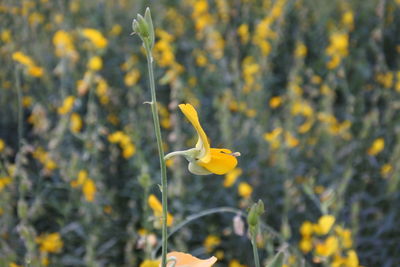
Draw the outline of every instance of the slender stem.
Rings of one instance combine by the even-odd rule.
[[[256,239],[257,234],[255,230],[253,235],[253,232],[251,235],[251,242],[253,249],[253,254],[256,267],[260,267],[260,262],[258,252],[257,246]]]
[[[158,148],[161,171],[162,210],[162,263],[161,267],[166,267],[167,261],[167,238],[168,240],[167,230],[167,183],[166,166],[164,158],[164,154],[160,127],[156,97],[154,77],[152,62],[153,64],[153,59],[150,46],[149,41],[144,41],[144,45],[146,50],[146,54],[148,65],[148,69],[150,82],[151,96],[152,99],[150,104],[152,113],[157,143]]]

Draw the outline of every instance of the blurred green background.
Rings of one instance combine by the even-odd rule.
[[[285,266],[397,266],[400,261],[399,163],[400,153],[400,1],[236,0],[141,1],[115,0],[84,1],[80,0],[1,0],[0,8],[0,266],[140,266],[155,266],[145,261],[158,256],[155,251],[160,242],[158,188],[160,178],[158,157],[150,109],[144,102],[150,99],[146,59],[138,36],[130,36],[132,19],[149,5],[156,30],[155,69],[161,123],[166,152],[193,147],[196,141],[195,131],[176,107],[181,103],[191,103],[199,113],[200,120],[214,147],[224,147],[242,153],[237,168],[225,176],[195,176],[188,172],[186,160],[178,158],[168,161],[170,229],[174,228],[188,216],[219,207],[228,207],[246,212],[252,202],[262,198],[267,208],[262,220],[265,225],[257,241],[262,262],[268,261],[278,249],[285,251]],[[188,252],[202,258],[214,255],[219,259],[216,266],[253,266],[251,245],[246,233],[240,236],[241,220],[233,211],[201,217],[180,228],[169,240],[169,249]]]

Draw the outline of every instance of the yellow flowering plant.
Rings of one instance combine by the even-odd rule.
[[[180,104],[179,107],[182,112],[196,130],[198,136],[198,140],[195,147],[187,150],[172,152],[166,155],[164,159],[167,160],[174,156],[181,155],[185,157],[189,162],[188,168],[191,173],[199,175],[208,175],[213,173],[215,174],[222,175],[227,173],[235,168],[237,164],[237,160],[236,157],[240,156],[240,152],[232,152],[231,150],[224,148],[221,149],[217,148],[211,148],[206,134],[200,124],[197,112],[191,104]]]

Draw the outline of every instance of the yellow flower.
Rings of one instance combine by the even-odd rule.
[[[285,140],[286,144],[289,148],[293,148],[299,145],[299,143],[300,143],[298,139],[289,132],[286,132],[285,135]]]
[[[248,24],[242,24],[238,27],[237,32],[240,37],[241,41],[242,44],[246,44],[249,40],[249,28]]]
[[[96,191],[96,186],[93,180],[89,178],[84,182],[82,189],[82,191],[85,197],[86,201],[91,202],[93,202],[95,197]]]
[[[318,219],[318,224],[314,225],[314,232],[319,235],[324,235],[328,233],[331,229],[335,221],[335,217],[331,215],[324,215]]]
[[[300,228],[300,232],[303,237],[311,236],[313,232],[313,224],[311,222],[307,221],[303,222]]]
[[[140,265],[139,267],[159,267],[160,261],[158,260],[144,260]]]
[[[60,115],[64,115],[68,113],[72,110],[75,101],[75,97],[73,96],[69,96],[64,99],[63,104],[62,106],[57,109],[59,110],[57,110]]]
[[[157,217],[161,218],[162,214],[162,205],[155,195],[151,194],[150,194],[148,198],[148,204],[153,211],[155,217]],[[172,225],[173,221],[173,217],[169,212],[167,215],[167,225],[170,226]]]
[[[77,60],[79,56],[75,48],[73,41],[73,39],[69,33],[63,30],[59,30],[54,34],[52,42],[55,47],[55,53],[57,57],[64,57],[64,56],[72,58],[73,60]]]
[[[28,74],[34,77],[39,77],[43,76],[44,70],[43,72],[43,68],[36,66],[30,66],[32,67],[28,68]]]
[[[270,132],[269,133],[265,133],[263,137],[264,137],[265,140],[271,144],[272,149],[276,149],[280,147],[280,140],[279,138],[283,130],[279,127],[277,128],[276,128]]]
[[[197,267],[211,267],[217,260],[217,258],[213,256],[211,258],[203,260],[197,258],[189,254],[180,252],[175,252],[175,251],[167,254],[167,260],[170,260],[175,262],[175,267],[182,267],[186,266]]]
[[[101,57],[97,56],[93,56],[95,57],[90,58],[88,63],[87,65],[88,69],[95,71],[102,69],[103,65],[103,63]]]
[[[0,177],[0,192],[4,190],[3,189],[8,185],[11,184],[12,180],[10,177],[6,176],[7,177]]]
[[[201,175],[207,175],[212,173],[222,175],[227,173],[235,168],[237,164],[236,156],[241,155],[238,152],[234,153],[228,149],[223,149],[211,148],[206,134],[200,124],[197,112],[191,104],[180,104],[179,107],[183,113],[195,129],[198,136],[198,140],[195,148],[183,151],[172,152],[165,156],[165,160],[176,155],[183,155],[189,162],[188,170],[194,174]]]
[[[26,55],[22,52],[18,51],[19,52],[14,52],[12,55],[13,60],[18,62],[28,67],[35,65],[34,61],[28,56]]]
[[[309,237],[303,237],[300,242],[299,245],[300,250],[304,253],[307,253],[311,251],[312,249],[312,239]]]
[[[32,105],[32,101],[33,101],[32,97],[28,96],[24,96],[23,98],[22,105],[23,103],[23,107],[30,107]]]
[[[80,131],[82,128],[83,123],[81,118],[79,114],[77,113],[72,113],[70,119],[70,128],[71,132],[76,133],[80,132]]]
[[[3,139],[0,138],[0,152],[2,152],[4,150],[5,146],[5,141],[4,143]]]
[[[208,235],[204,241],[204,243],[203,244],[207,252],[210,252],[217,246],[221,243],[221,239],[217,236],[213,235]]]
[[[385,142],[383,138],[377,138],[373,143],[369,149],[368,148],[368,152],[367,150],[368,155],[375,156],[381,152],[384,148],[385,144]]]
[[[43,252],[54,253],[59,253],[63,247],[63,242],[59,233],[53,233],[49,234],[43,234],[36,238],[36,243],[40,246],[39,250]]]
[[[359,262],[358,257],[355,251],[354,250],[350,250],[349,252],[348,250],[346,261],[345,259],[346,263],[346,266],[349,267],[357,267],[359,266]]]
[[[238,261],[239,260],[234,259],[230,261],[228,267],[246,267],[246,265],[239,264],[241,263]]]
[[[234,184],[237,179],[242,173],[242,169],[238,168],[236,168],[230,171],[225,175],[225,179],[223,185],[225,187],[230,187]]]
[[[140,71],[136,69],[134,69],[130,71],[125,75],[124,80],[125,85],[129,86],[133,86],[133,85],[137,84],[138,81],[140,77]]]
[[[127,159],[131,157],[135,154],[136,150],[136,148],[134,144],[131,143],[127,144],[127,145],[123,147],[123,149],[122,153],[123,157]]]
[[[338,240],[336,236],[330,236],[322,243],[318,243],[315,248],[315,252],[320,255],[323,256],[328,257],[330,256],[338,250],[339,244]]]
[[[241,182],[238,187],[238,192],[241,197],[245,198],[249,198],[251,195],[253,191],[253,189],[249,184],[245,182]]]
[[[303,44],[305,43],[298,43],[296,44],[295,53],[295,57],[300,58],[302,58],[306,56],[307,54],[307,47]]]
[[[13,262],[12,261],[9,265],[9,267],[24,267],[21,265],[19,265]]]
[[[278,108],[280,105],[281,107],[282,101],[282,97],[278,96],[274,96],[276,97],[272,97],[269,102],[269,106],[273,109]]]
[[[380,173],[381,171],[381,175],[385,178],[387,178],[393,171],[393,166],[390,164],[384,164],[381,168]],[[1,148],[0,149],[1,152]],[[1,144],[0,146],[1,147]]]
[[[102,35],[102,33],[95,29],[89,28],[84,28],[82,32],[83,36],[90,40],[93,45],[98,48],[103,48],[107,47],[108,43],[107,39]]]
[[[22,52],[18,51],[19,52],[14,52],[12,55],[12,59],[15,61],[20,63],[25,66],[28,74],[34,77],[41,77],[43,74],[43,68],[40,67],[36,65],[34,61],[28,56],[26,55]]]

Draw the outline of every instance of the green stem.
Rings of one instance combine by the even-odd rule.
[[[162,204],[162,261],[162,267],[166,267],[167,261],[167,238],[168,240],[167,230],[167,183],[166,166],[164,158],[164,154],[161,134],[156,97],[154,77],[152,62],[153,64],[153,59],[152,55],[149,41],[144,41],[144,45],[146,50],[146,54],[148,66],[149,77],[150,81],[151,97],[151,104],[150,102],[157,143],[160,163],[161,169],[161,182]]]
[[[254,233],[251,233],[251,242],[253,249],[253,254],[256,267],[260,267],[260,262],[258,252],[256,240],[257,233],[256,232],[258,231],[254,231]]]

